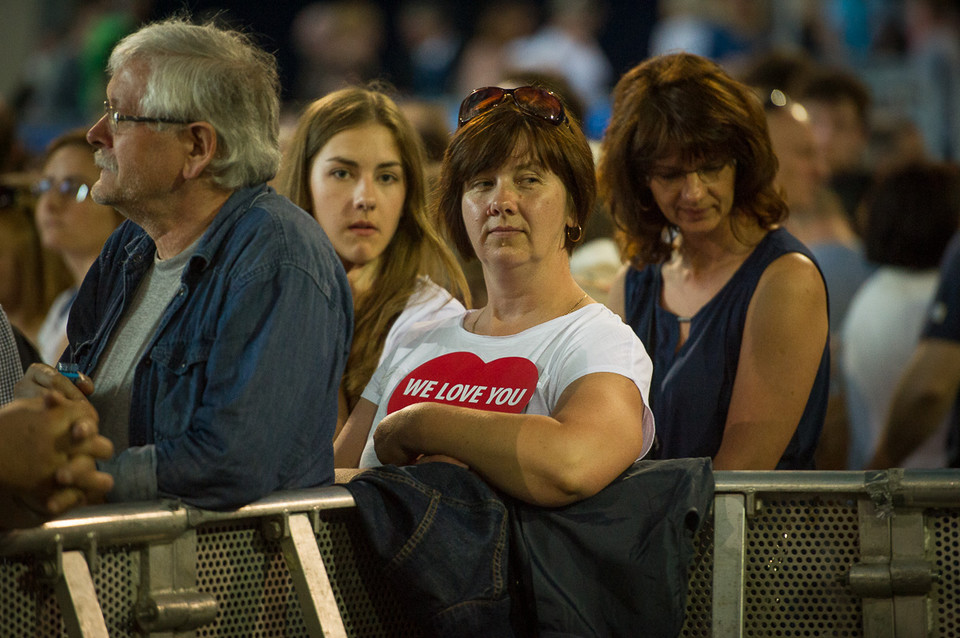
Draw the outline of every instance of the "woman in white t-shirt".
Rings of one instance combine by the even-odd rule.
[[[438,192],[438,218],[450,240],[464,258],[480,259],[489,303],[482,308],[422,324],[408,332],[377,369],[335,445],[335,463],[342,468],[443,460],[468,466],[494,486],[529,503],[551,506],[573,502],[598,492],[650,449],[654,433],[653,417],[645,401],[652,370],[650,360],[633,331],[579,287],[569,271],[569,257],[595,201],[596,184],[591,150],[577,123],[567,118],[561,102],[554,94],[530,86],[509,90],[492,87],[476,90],[461,104],[459,126],[444,157]]]
[[[277,182],[279,191],[317,218],[346,268],[354,299],[354,336],[340,390],[338,434],[381,358],[390,351],[401,334],[419,321],[463,313],[462,299],[469,303],[468,287],[457,260],[427,219],[422,141],[392,99],[380,90],[352,87],[330,93],[306,107],[289,142]]]

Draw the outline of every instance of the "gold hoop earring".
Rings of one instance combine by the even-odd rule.
[[[583,235],[583,230],[580,224],[578,224],[574,227],[566,226],[566,236],[569,241],[573,243],[578,243],[582,239]],[[573,237],[571,231],[576,231],[576,237]]]

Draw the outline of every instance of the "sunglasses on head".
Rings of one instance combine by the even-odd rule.
[[[465,98],[459,107],[458,126],[462,126],[483,113],[501,104],[507,96],[511,97],[521,112],[557,125],[566,121],[566,115],[561,101],[555,94],[544,89],[527,86],[512,89],[506,89],[498,87],[486,87],[477,89]]]

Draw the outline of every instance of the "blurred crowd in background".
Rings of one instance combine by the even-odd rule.
[[[884,248],[864,247],[866,219],[879,201],[869,193],[877,177],[921,161],[957,163],[960,155],[960,0],[487,0],[468,3],[437,0],[331,0],[319,2],[215,2],[174,0],[35,0],[36,33],[13,88],[0,97],[0,304],[22,332],[34,336],[56,297],[79,282],[41,243],[32,221],[30,192],[49,142],[66,131],[91,126],[103,113],[107,58],[115,43],[142,24],[186,9],[197,19],[214,18],[248,31],[279,60],[285,110],[282,123],[291,130],[303,106],[335,89],[378,80],[392,87],[401,106],[423,136],[429,159],[438,162],[456,122],[456,106],[474,87],[538,84],[560,93],[593,142],[602,138],[610,110],[610,91],[621,74],[649,56],[681,49],[714,59],[736,77],[755,87],[767,106],[772,139],[782,167],[778,180],[792,209],[788,229],[816,253],[829,287],[837,395],[842,396],[844,318],[858,288],[883,262]],[[944,215],[923,227],[945,241],[916,238],[925,254],[905,264],[928,277],[916,315],[921,318],[946,240],[956,229],[956,201],[924,201],[930,189],[909,190],[918,177],[893,190],[908,197],[898,221],[911,228],[924,225],[908,216],[942,206]],[[585,288],[600,301],[618,262],[611,227],[600,214],[571,263]],[[838,405],[823,432],[834,457],[819,459],[822,468],[859,467],[867,462],[871,443],[857,443],[859,458],[848,457],[847,445],[831,442],[831,418],[844,422],[847,410],[864,416],[865,409]],[[857,371],[881,367],[849,362],[850,384]],[[929,463],[944,464],[941,438]],[[920,328],[911,328],[903,352],[908,353]],[[876,430],[884,415],[871,416]]]
[[[771,54],[795,55],[810,63],[850,70],[871,90],[871,120],[880,143],[914,125],[932,157],[956,160],[960,137],[956,85],[960,67],[960,40],[955,16],[957,0],[488,0],[466,3],[437,0],[331,0],[311,3],[280,0],[266,7],[260,2],[215,3],[202,0],[40,0],[35,4],[36,34],[14,88],[3,97],[28,152],[35,152],[60,131],[88,123],[101,114],[105,61],[113,43],[144,21],[163,17],[185,8],[198,17],[214,16],[254,33],[266,48],[276,53],[281,69],[284,94],[293,115],[299,105],[346,84],[382,78],[406,98],[444,107],[438,126],[451,123],[450,112],[468,91],[526,72],[551,73],[567,84],[568,98],[581,108],[589,136],[599,139],[605,125],[609,92],[619,75],[649,55],[679,49],[713,58],[738,75]]]

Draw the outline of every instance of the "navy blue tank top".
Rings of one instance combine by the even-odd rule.
[[[782,255],[794,252],[803,254],[816,263],[809,250],[783,228],[767,234],[719,292],[692,317],[688,339],[678,350],[679,331],[678,318],[660,305],[662,280],[660,264],[628,271],[625,286],[625,313],[628,323],[643,342],[653,360],[653,375],[649,399],[655,416],[658,442],[656,453],[657,458],[713,457],[719,449],[724,430],[735,378],[748,306],[761,276],[769,264]],[[814,469],[813,457],[826,414],[829,376],[829,341],[825,346],[815,381],[797,429],[780,460],[776,469]]]

